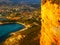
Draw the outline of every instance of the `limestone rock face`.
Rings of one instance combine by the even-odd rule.
[[[50,1],[50,3],[54,4],[54,3],[58,5],[60,5],[59,1],[60,3],[60,0],[42,0],[42,4],[44,4],[48,1]]]
[[[43,0],[45,1],[42,0],[42,3],[45,3],[41,5],[41,18],[42,16],[41,23],[42,23],[41,30],[41,34],[40,41],[40,45],[60,45],[60,5],[59,7],[60,0],[54,0],[56,1],[52,0]]]

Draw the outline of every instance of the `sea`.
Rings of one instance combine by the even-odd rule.
[[[9,24],[4,24],[0,25],[0,43],[7,39],[10,35],[11,37],[10,33],[18,31],[24,28],[25,26],[21,24],[13,23],[7,23]]]

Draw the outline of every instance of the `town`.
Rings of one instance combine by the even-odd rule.
[[[32,20],[39,21],[40,20],[40,16],[39,18],[40,13],[38,8],[33,7],[26,5],[22,5],[20,6],[11,7],[5,6],[7,7],[2,6],[2,9],[0,6],[0,24],[4,23],[5,22],[16,22],[17,21],[24,22],[28,21],[29,23],[31,20],[31,23],[35,21]]]
[[[16,23],[21,24],[25,26],[26,27],[18,31],[14,32],[13,31],[10,35],[12,36],[10,36],[1,43],[0,44],[3,45],[30,45],[28,44],[33,45],[39,45],[39,37],[40,31],[41,27],[40,29],[41,23],[40,19],[41,21],[40,15],[41,15],[40,11],[40,7],[30,6],[32,5],[28,5],[24,4],[26,5],[14,6],[1,6],[0,9],[0,25],[2,25],[12,23]],[[23,44],[23,42],[24,42],[24,43]],[[28,43],[27,44],[27,42],[28,42]]]

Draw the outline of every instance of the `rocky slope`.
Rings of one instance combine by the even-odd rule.
[[[42,26],[41,29],[42,27],[41,31],[40,44],[41,45],[60,45],[60,2],[59,4],[60,0],[46,0],[42,2],[42,6],[40,7],[42,7],[41,14],[42,12],[41,18],[42,16]]]
[[[40,31],[39,33],[40,29],[40,26],[33,25],[33,26],[23,31],[19,31],[15,33],[10,37],[6,40],[4,42],[2,45],[40,45],[39,42],[39,38],[40,36],[39,35]]]

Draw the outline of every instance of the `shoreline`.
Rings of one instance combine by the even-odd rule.
[[[22,29],[19,31],[24,31],[24,30],[29,28],[30,27],[32,26],[28,25],[27,25],[23,23],[18,22],[16,23],[21,24],[25,26],[26,27]]]
[[[15,23],[20,24],[26,27],[15,32],[11,32],[10,35],[15,35],[17,32],[26,30],[27,29],[30,27],[32,27],[28,24],[26,25],[25,23],[17,22]],[[9,23],[14,23],[12,22],[0,22],[0,25],[3,25]]]
[[[27,29],[32,26],[28,25],[27,25],[23,23],[17,22],[15,23],[21,24],[25,26],[26,27],[18,31],[10,33],[10,35],[15,35],[17,32],[26,30]]]
[[[0,37],[1,38],[0,43],[4,41],[6,41],[4,40],[10,37],[12,32],[15,33],[17,31],[21,30],[21,29],[17,29],[17,30],[13,32],[12,30],[11,32],[9,31],[8,33],[4,34],[1,36]],[[4,23],[3,25],[5,25]],[[25,28],[21,28],[23,29]],[[3,36],[4,38],[2,38]],[[2,25],[2,24],[1,23],[1,25]],[[22,24],[21,23],[21,25],[22,25]],[[5,37],[5,36],[6,36],[7,37]]]

